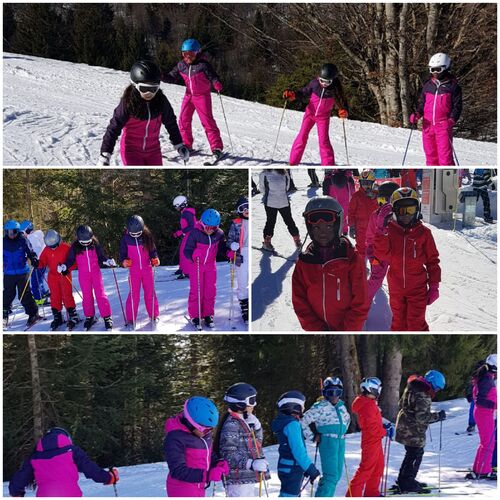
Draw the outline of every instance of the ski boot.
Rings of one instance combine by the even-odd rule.
[[[6,328],[8,324],[9,312],[7,309],[4,309],[3,312],[3,327]]]
[[[220,160],[224,155],[223,151],[218,149],[216,149],[212,151],[213,159],[216,162]]]
[[[484,218],[483,219],[485,223],[487,223],[492,224],[494,221],[492,217],[490,216],[484,216]]]
[[[493,479],[492,477],[492,473],[484,473],[482,474],[471,471],[465,477],[465,479],[474,480],[488,479],[492,479],[496,480],[496,472]]]
[[[294,235],[293,238],[295,245],[297,248],[301,248],[302,244],[300,237],[300,235]]]
[[[64,324],[64,322],[62,316],[62,312],[54,308],[51,309],[54,318],[50,325],[51,330],[53,331],[57,330],[60,326]]]
[[[245,324],[248,324],[248,298],[246,299],[242,299],[238,302],[240,302],[242,321],[243,320]]]
[[[214,328],[215,326],[213,316],[205,316],[204,318],[204,322],[206,326],[210,328]]]
[[[202,327],[200,322],[200,318],[199,318],[195,317],[197,318],[192,318],[191,321],[192,325],[198,330],[201,331]]]
[[[38,313],[38,312],[33,315],[29,316],[29,317],[26,324],[26,328],[28,328],[35,324],[38,321],[42,320],[42,317],[41,317]]]
[[[97,321],[95,317],[93,316],[91,317],[86,317],[86,318],[83,325],[85,330],[89,330],[96,321]]]
[[[177,275],[177,280],[181,280],[184,279],[189,278],[189,276],[185,274],[181,271],[181,273]]]
[[[107,330],[112,330],[113,326],[113,321],[111,316],[109,316],[103,318],[106,331]]]
[[[275,249],[271,243],[272,237],[273,236],[265,236],[262,245],[262,249],[272,252],[276,251],[275,250]]]
[[[178,269],[174,272],[174,275],[182,275],[183,273],[181,269],[180,268]]]
[[[76,325],[78,323],[81,321],[75,308],[69,308],[67,309],[69,318],[67,322],[67,326],[71,331]]]
[[[469,425],[466,430],[467,433],[473,433],[475,430],[475,425]]]

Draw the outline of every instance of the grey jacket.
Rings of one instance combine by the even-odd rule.
[[[259,188],[263,195],[263,202],[265,206],[278,209],[286,207],[290,204],[287,193],[290,183],[290,178],[287,172],[283,175],[271,169],[272,170],[263,170],[259,177]]]

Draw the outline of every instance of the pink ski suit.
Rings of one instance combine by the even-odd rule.
[[[321,163],[322,166],[331,166],[335,165],[334,151],[329,136],[329,130],[330,118],[333,107],[337,104],[334,95],[334,88],[325,88],[320,85],[319,81],[316,77],[306,86],[296,92],[297,99],[310,98],[303,119],[300,130],[291,148],[289,163],[293,166],[299,165],[306,147],[310,131],[311,131],[315,124],[317,126]]]
[[[365,240],[368,223],[371,216],[378,206],[376,199],[370,198],[362,188],[361,188],[353,194],[349,203],[348,214],[348,223],[349,227],[354,227],[356,232],[356,248],[361,257],[365,260],[366,252]]]
[[[71,247],[66,260],[65,264],[69,269],[76,262],[78,269],[78,279],[82,292],[83,299],[82,304],[85,317],[91,317],[95,316],[94,296],[98,306],[101,317],[105,318],[111,316],[111,311],[110,304],[105,292],[100,265],[107,260],[100,245],[91,245],[83,248],[76,240]]]
[[[211,88],[215,83],[220,82],[218,76],[209,62],[202,57],[195,60],[192,64],[188,64],[183,60],[179,62],[168,74],[162,74],[162,82],[178,84],[184,83],[186,87],[186,92],[181,107],[179,118],[179,127],[183,139],[183,143],[189,148],[193,148],[192,119],[195,111],[197,112],[202,125],[204,129],[212,151],[223,149],[223,144],[220,133],[212,112]]]
[[[462,92],[457,80],[450,75],[446,75],[442,81],[432,77],[424,84],[417,110],[418,114],[423,117],[422,137],[427,166],[451,166],[455,165],[453,158],[453,127],[458,120],[462,110]]]
[[[159,315],[159,307],[157,298],[154,289],[153,274],[153,270],[150,259],[157,258],[157,253],[156,248],[149,252],[143,245],[142,237],[134,238],[128,234],[125,234],[120,243],[120,260],[131,259],[132,264],[129,270],[129,279],[130,291],[126,301],[126,316],[127,322],[135,322],[137,318],[138,307],[140,298],[141,284],[144,290],[144,300],[149,317],[157,318]],[[152,310],[153,306],[154,301],[154,310]]]
[[[343,208],[344,213],[342,234],[347,234],[348,230],[349,205],[351,198],[355,191],[354,181],[352,175],[352,170],[334,169],[329,172],[325,172],[325,177],[323,183],[323,194],[330,196],[337,200]]]
[[[495,415],[497,403],[496,378],[494,374],[489,371],[473,379],[473,396],[475,404],[474,413],[474,418],[477,425],[480,441],[477,451],[473,467],[473,471],[478,474],[489,474],[492,470],[491,464],[493,452],[495,445]]]
[[[184,250],[186,245],[188,235],[197,223],[195,209],[191,207],[186,207],[181,210],[180,229],[173,234],[176,238],[182,237],[179,253],[179,266],[182,272],[186,275],[191,275],[191,264],[184,254]]]
[[[188,303],[188,313],[191,318],[199,318],[201,310],[201,318],[214,315],[214,311],[216,295],[216,281],[217,277],[216,268],[216,259],[218,252],[225,253],[224,232],[219,228],[213,234],[207,235],[203,230],[202,224],[198,222],[193,230],[189,233],[184,250],[184,255],[191,262],[190,285],[190,289]],[[198,288],[200,296],[200,304],[198,300]],[[199,271],[199,283],[198,280],[198,269]]]

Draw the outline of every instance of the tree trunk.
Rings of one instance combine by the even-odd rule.
[[[27,335],[29,355],[30,355],[31,380],[32,384],[33,416],[33,436],[35,442],[43,435],[43,414],[40,375],[38,360],[38,355],[35,338],[36,337],[32,334]]]
[[[434,50],[435,44],[435,36],[437,31],[438,13],[438,5],[435,3],[427,3],[427,16],[426,37],[426,41],[427,55],[430,56],[436,51]]]
[[[344,400],[348,408],[351,408],[354,399],[359,391],[359,385],[361,378],[357,353],[354,335],[339,335],[338,338],[340,357],[343,384],[344,388]],[[350,429],[352,430],[357,428],[357,424],[355,416],[351,414],[352,418]]]
[[[388,110],[387,125],[392,126],[401,126],[400,115],[399,87],[398,82],[398,51],[396,25],[396,5],[388,2],[385,6],[385,14],[386,22],[385,29],[387,42],[386,45],[385,68],[384,78],[385,84],[385,96]]]
[[[398,68],[400,92],[400,97],[402,117],[402,122],[405,127],[409,127],[409,114],[413,111],[414,105],[408,102],[410,97],[409,88],[409,75],[407,47],[407,39],[406,35],[407,29],[407,18],[409,7],[408,3],[402,4],[399,16],[399,31],[398,35],[399,43],[399,61]]]
[[[362,373],[366,376],[376,376],[377,372],[377,340],[375,336],[371,335],[363,335],[358,337],[359,345],[359,355]]]
[[[386,351],[384,355],[384,359],[382,381],[382,392],[380,400],[380,405],[383,416],[393,422],[395,422],[397,416],[398,410],[399,393],[402,374],[402,362],[403,356],[401,350],[395,346],[391,346]]]

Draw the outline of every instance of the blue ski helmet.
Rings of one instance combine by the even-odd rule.
[[[195,39],[185,39],[181,46],[181,52],[190,51],[196,52],[200,52],[201,50],[201,46],[199,42]]]
[[[15,220],[9,220],[5,222],[4,226],[4,230],[6,231],[11,230],[15,230],[19,231],[20,229],[20,223]]]
[[[32,222],[28,220],[23,220],[20,224],[20,229],[22,232],[26,232],[28,234],[32,232],[34,228],[34,226]]]
[[[189,423],[196,429],[204,433],[208,428],[212,428],[217,425],[219,417],[219,413],[213,401],[207,398],[198,396],[194,396],[185,401],[183,412],[184,416]]]
[[[427,382],[431,385],[434,391],[443,390],[445,387],[446,383],[444,375],[440,372],[436,370],[431,370],[426,373],[424,377]]]
[[[201,222],[206,226],[219,226],[220,224],[221,219],[220,214],[217,210],[211,208],[207,208],[202,214],[201,218]]]

